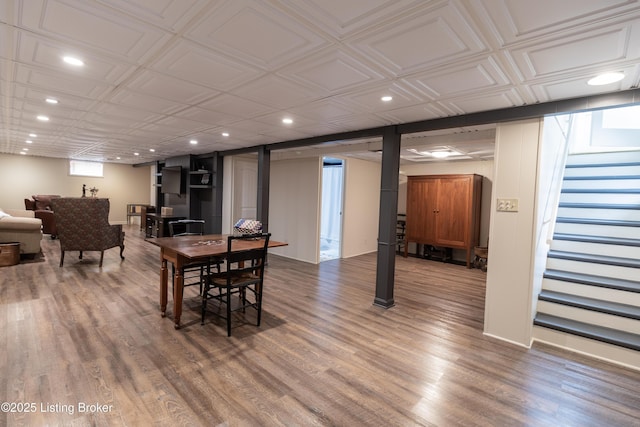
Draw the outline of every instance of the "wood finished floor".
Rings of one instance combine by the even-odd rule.
[[[67,254],[64,267],[59,269],[59,243],[45,238],[42,243],[44,259],[0,269],[0,402],[35,403],[35,413],[0,411],[0,426],[87,425],[112,426],[424,426],[640,426],[640,373],[542,345],[529,350],[482,336],[485,272],[431,261],[397,257],[396,306],[387,310],[373,306],[376,260],[373,254],[312,265],[270,255],[267,273],[262,327],[236,324],[229,339],[222,322],[210,314],[204,327],[199,322],[199,301],[193,288],[187,288],[182,330],[174,330],[171,315],[161,319],[158,307],[159,249],[144,241],[135,226],[127,226],[125,261],[120,261],[117,248],[105,252],[104,268],[98,269],[99,253],[87,253],[81,262],[74,253]],[[107,412],[81,412],[83,404],[101,405]]]

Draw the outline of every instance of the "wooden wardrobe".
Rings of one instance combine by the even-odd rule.
[[[474,247],[478,246],[480,230],[480,219],[482,176],[473,174],[463,175],[435,175],[409,176],[407,186],[406,229],[404,256],[408,255],[408,242],[446,248],[466,250],[466,265],[470,269]]]

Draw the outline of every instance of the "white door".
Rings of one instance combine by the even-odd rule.
[[[257,206],[258,166],[257,161],[238,159],[234,163],[234,174],[233,183],[234,183],[233,196],[232,225],[240,218],[252,219],[256,219],[257,213]]]

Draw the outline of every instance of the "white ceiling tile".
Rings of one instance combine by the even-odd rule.
[[[135,63],[152,52],[152,48],[159,43],[167,40],[168,36],[155,27],[143,24],[138,20],[133,20],[122,14],[113,13],[110,8],[92,6],[83,1],[77,0],[69,0],[65,2],[53,0],[29,0],[28,7],[21,8],[22,14],[20,21],[21,25],[35,32],[51,38],[73,43],[78,47],[82,46],[95,49],[114,56],[126,58]]]
[[[593,67],[607,62],[625,59],[626,55],[627,40],[629,36],[628,28],[619,28],[612,30],[584,33],[560,40],[537,44],[530,47],[513,50],[514,58],[528,79],[543,77],[560,72],[574,72],[579,71],[585,67]]]
[[[430,69],[444,63],[450,63],[479,53],[487,49],[477,35],[473,32],[473,28],[455,8],[453,3],[449,2],[436,9],[426,9],[421,13],[412,14],[409,18],[399,22],[395,22],[387,28],[383,29],[376,28],[372,33],[358,41],[354,41],[355,45],[372,58],[376,58],[380,64],[395,75],[403,75],[414,72],[420,69]]]
[[[245,0],[224,1],[221,7],[214,9],[189,31],[184,36],[207,46],[211,46],[231,56],[266,69],[272,69],[296,57],[310,53],[328,43],[304,25],[294,20],[284,18],[278,10],[271,8],[267,2],[257,2]]]
[[[159,26],[170,31],[177,31],[185,24],[203,11],[203,8],[207,6],[210,2],[207,0],[97,0],[98,2],[117,9],[131,16],[135,19]]]
[[[183,109],[187,107],[187,104],[182,104],[166,99],[161,98],[148,94],[133,91],[122,88],[118,88],[118,90],[110,97],[109,102],[138,109],[155,113],[159,116],[167,115]]]
[[[299,62],[296,66],[288,67],[279,71],[279,75],[285,75],[296,80],[305,85],[314,86],[330,94],[352,89],[365,84],[379,82],[384,79],[382,75],[361,62],[354,56],[339,49],[333,49],[319,55]]]
[[[307,88],[288,80],[279,77],[272,74],[267,74],[262,78],[237,89],[234,93],[239,96],[277,109],[283,109],[313,101],[318,97],[311,88]]]
[[[205,101],[198,104],[198,107],[216,112],[219,112],[240,117],[244,119],[255,117],[274,111],[274,108],[241,97],[226,93],[223,93],[213,98]]]
[[[367,26],[376,25],[388,19],[393,19],[399,11],[407,11],[411,5],[417,2],[413,0],[351,0],[347,1],[339,0],[283,0],[286,5],[307,18],[310,21],[322,26],[326,31],[339,36],[347,35]]]
[[[74,96],[88,98],[99,99],[105,95],[111,88],[109,84],[96,80],[82,79],[72,74],[41,69],[23,65],[16,66],[15,82],[43,90],[47,88],[54,88],[60,93],[67,93]]]
[[[465,96],[447,102],[461,114],[466,114],[481,111],[483,111],[485,105],[490,105],[492,110],[513,107],[517,105],[521,105],[521,102],[516,102],[515,100],[518,96],[515,91],[511,90],[512,91],[501,91],[491,94],[486,93],[479,96]]]
[[[175,113],[175,117],[184,118],[202,123],[208,126],[214,126],[212,125],[222,126],[231,124],[242,120],[242,117],[235,116],[219,112],[209,110],[197,107],[189,107],[179,112]]]
[[[421,75],[404,78],[420,91],[433,98],[448,96],[456,96],[462,93],[474,93],[478,91],[489,89],[494,89],[508,84],[508,80],[504,73],[499,67],[495,60],[489,57],[477,62],[450,67],[441,72],[425,73]]]
[[[558,31],[579,31],[584,28],[586,23],[596,23],[617,14],[626,14],[630,11],[637,11],[637,4],[624,0],[537,0],[534,7],[525,0],[495,0],[487,3],[479,1],[475,6],[484,7],[486,12],[491,16],[505,44],[511,44]]]
[[[231,59],[223,55],[200,46],[192,42],[181,40],[164,53],[166,54],[150,67],[157,71],[204,86],[222,91],[229,90],[258,76],[260,72],[245,64]]]
[[[156,96],[182,104],[192,105],[202,101],[210,97],[215,96],[218,92],[190,82],[154,72],[150,71],[146,71],[141,73],[133,79],[127,84],[127,88],[131,90],[144,93],[152,96]]]

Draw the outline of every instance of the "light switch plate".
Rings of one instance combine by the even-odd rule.
[[[500,198],[498,199],[497,200],[497,211],[502,212],[518,212],[518,199],[504,199]]]

